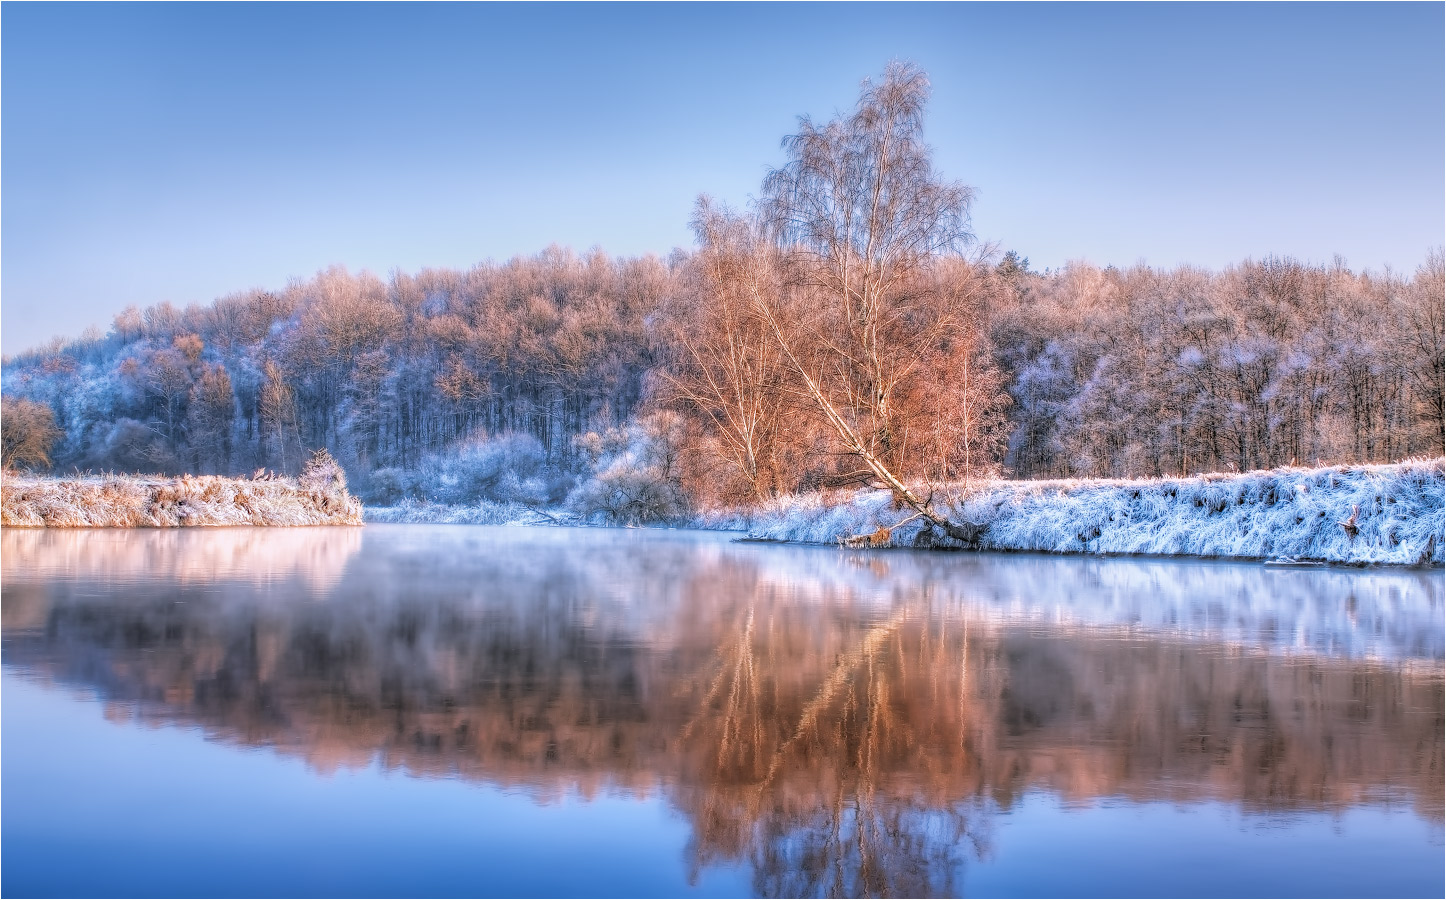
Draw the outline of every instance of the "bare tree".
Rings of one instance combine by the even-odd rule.
[[[778,292],[776,255],[769,252],[752,221],[717,207],[706,197],[699,199],[692,224],[702,249],[692,261],[690,290],[673,300],[665,311],[662,337],[667,360],[659,370],[666,399],[697,415],[718,453],[746,485],[750,500],[761,500],[780,490],[777,453],[784,400],[785,365],[771,334],[754,311],[753,296]]]
[[[195,380],[194,373],[199,361],[202,347],[200,339],[194,335],[177,335],[171,347],[153,351],[147,356],[144,367],[139,371],[147,394],[158,408],[152,427],[163,434],[172,452],[176,451],[182,441],[187,402]]]
[[[1443,447],[1443,434],[1446,430],[1446,317],[1443,313],[1443,305],[1446,301],[1446,256],[1440,246],[1429,252],[1425,263],[1419,267],[1405,301],[1405,308],[1396,331],[1405,347],[1399,364],[1416,397],[1417,411],[1415,418],[1423,437],[1421,447],[1430,453],[1440,453]]]
[[[228,372],[223,365],[205,365],[200,376],[190,389],[186,429],[196,472],[202,472],[208,469],[224,474],[230,471],[232,452],[232,429],[234,424],[236,399]]]
[[[0,404],[0,464],[7,468],[14,466],[49,467],[51,449],[61,434],[55,423],[53,411],[49,405],[21,398],[4,397]]]
[[[910,418],[899,405],[904,393],[962,345],[968,326],[925,275],[939,257],[960,254],[974,239],[968,228],[973,189],[941,178],[933,171],[930,148],[922,141],[923,114],[930,88],[923,72],[908,63],[892,63],[878,82],[868,81],[853,113],[820,126],[804,116],[798,133],[783,139],[789,162],[766,177],[761,211],[788,259],[793,290],[772,295],[754,294],[754,307],[799,380],[798,388],[826,419],[847,452],[906,505],[956,539],[974,542],[981,529],[953,522],[905,482],[910,457],[928,444],[927,436],[909,434]]]
[[[295,393],[286,380],[283,372],[273,361],[267,360],[262,365],[264,380],[260,393],[259,412],[264,435],[274,441],[282,471],[288,471],[288,460],[286,450],[288,439],[298,443]]]

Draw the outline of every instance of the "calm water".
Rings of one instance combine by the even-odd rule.
[[[2,532],[3,561],[3,808],[1,892],[20,895],[1040,895],[1443,895],[1443,580],[1441,572],[1296,571],[1211,563],[844,551],[730,543],[722,536],[682,532],[371,525],[364,529]]]

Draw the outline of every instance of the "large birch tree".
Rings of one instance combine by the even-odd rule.
[[[798,133],[783,139],[788,161],[765,178],[760,210],[785,258],[791,290],[772,295],[755,294],[755,309],[797,377],[797,389],[817,408],[850,456],[909,508],[956,539],[973,543],[981,532],[977,526],[954,522],[904,480],[912,459],[926,452],[929,436],[919,433],[921,407],[952,402],[953,386],[967,385],[969,326],[958,303],[927,276],[939,258],[959,255],[974,241],[969,218],[974,189],[938,176],[922,134],[929,84],[925,74],[912,64],[895,62],[878,81],[867,81],[852,113],[821,125],[803,116]],[[921,383],[939,387],[936,396],[917,389]]]

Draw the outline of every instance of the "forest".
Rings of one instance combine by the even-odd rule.
[[[3,359],[5,464],[55,472],[297,473],[311,451],[324,447],[343,464],[357,493],[369,503],[506,501],[634,519],[759,502],[800,492],[869,485],[885,487],[929,521],[948,526],[931,507],[927,486],[1004,476],[1020,479],[1159,476],[1394,460],[1443,454],[1446,268],[1437,247],[1409,274],[1267,256],[1220,268],[1099,267],[1082,261],[1038,272],[1021,253],[982,242],[969,231],[973,189],[937,175],[922,136],[928,80],[914,67],[898,63],[866,86],[855,110],[825,124],[803,118],[753,205],[739,212],[701,196],[694,211],[695,248],[633,259],[553,247],[529,258],[382,276],[335,267],[277,290],[250,290],[181,309],[167,303],[121,311],[110,326]]]

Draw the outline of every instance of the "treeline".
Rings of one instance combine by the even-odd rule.
[[[1073,264],[1048,277],[1028,273],[1010,256],[997,269],[1010,286],[990,323],[994,355],[1009,377],[1013,427],[1005,460],[1017,476],[1149,476],[1355,462],[1382,462],[1443,453],[1443,301],[1443,256],[1437,248],[1411,276],[1350,271],[1342,261],[1312,266],[1289,259],[1252,260],[1216,273],[1188,266],[1165,271],[1142,266],[1124,270]]]
[[[671,278],[668,267],[656,259],[618,260],[596,253],[583,257],[554,248],[532,258],[460,271],[433,270],[383,279],[334,268],[279,292],[251,291],[181,310],[167,304],[123,311],[105,336],[93,334],[5,360],[4,395],[47,405],[62,435],[49,456],[56,468],[229,474],[263,466],[294,473],[311,449],[326,447],[363,482],[376,469],[413,467],[464,437],[515,432],[535,436],[547,458],[561,465],[578,453],[571,440],[579,433],[623,425],[641,400],[644,375],[653,361],[644,318],[658,308]]]
[[[32,447],[48,434],[48,452],[19,458],[58,469],[235,474],[262,467],[295,473],[311,448],[326,447],[341,460],[365,495],[377,470],[388,470],[377,489],[395,494],[399,475],[446,456],[458,441],[508,435],[533,470],[572,473],[590,460],[582,434],[608,432],[640,416],[680,459],[671,471],[693,497],[719,503],[868,479],[830,445],[817,418],[788,391],[782,361],[742,354],[730,370],[726,354],[749,340],[747,317],[723,315],[738,300],[717,276],[720,248],[707,243],[695,254],[625,260],[559,250],[464,271],[434,270],[382,279],[335,268],[276,292],[251,291],[182,310],[166,304],[118,314],[110,331],[12,356],[4,364],[6,447]],[[1097,268],[1084,263],[1041,274],[1013,252],[996,259],[941,261],[930,274],[945,309],[960,322],[961,346],[916,350],[931,377],[909,403],[907,440],[935,445],[911,475],[946,480],[990,472],[1022,477],[1163,475],[1306,464],[1377,462],[1443,452],[1443,261],[1438,250],[1410,277],[1271,258],[1224,269]],[[708,381],[731,376],[753,416],[751,462],[729,443],[728,411],[702,398]],[[539,503],[567,493],[553,479]]]

